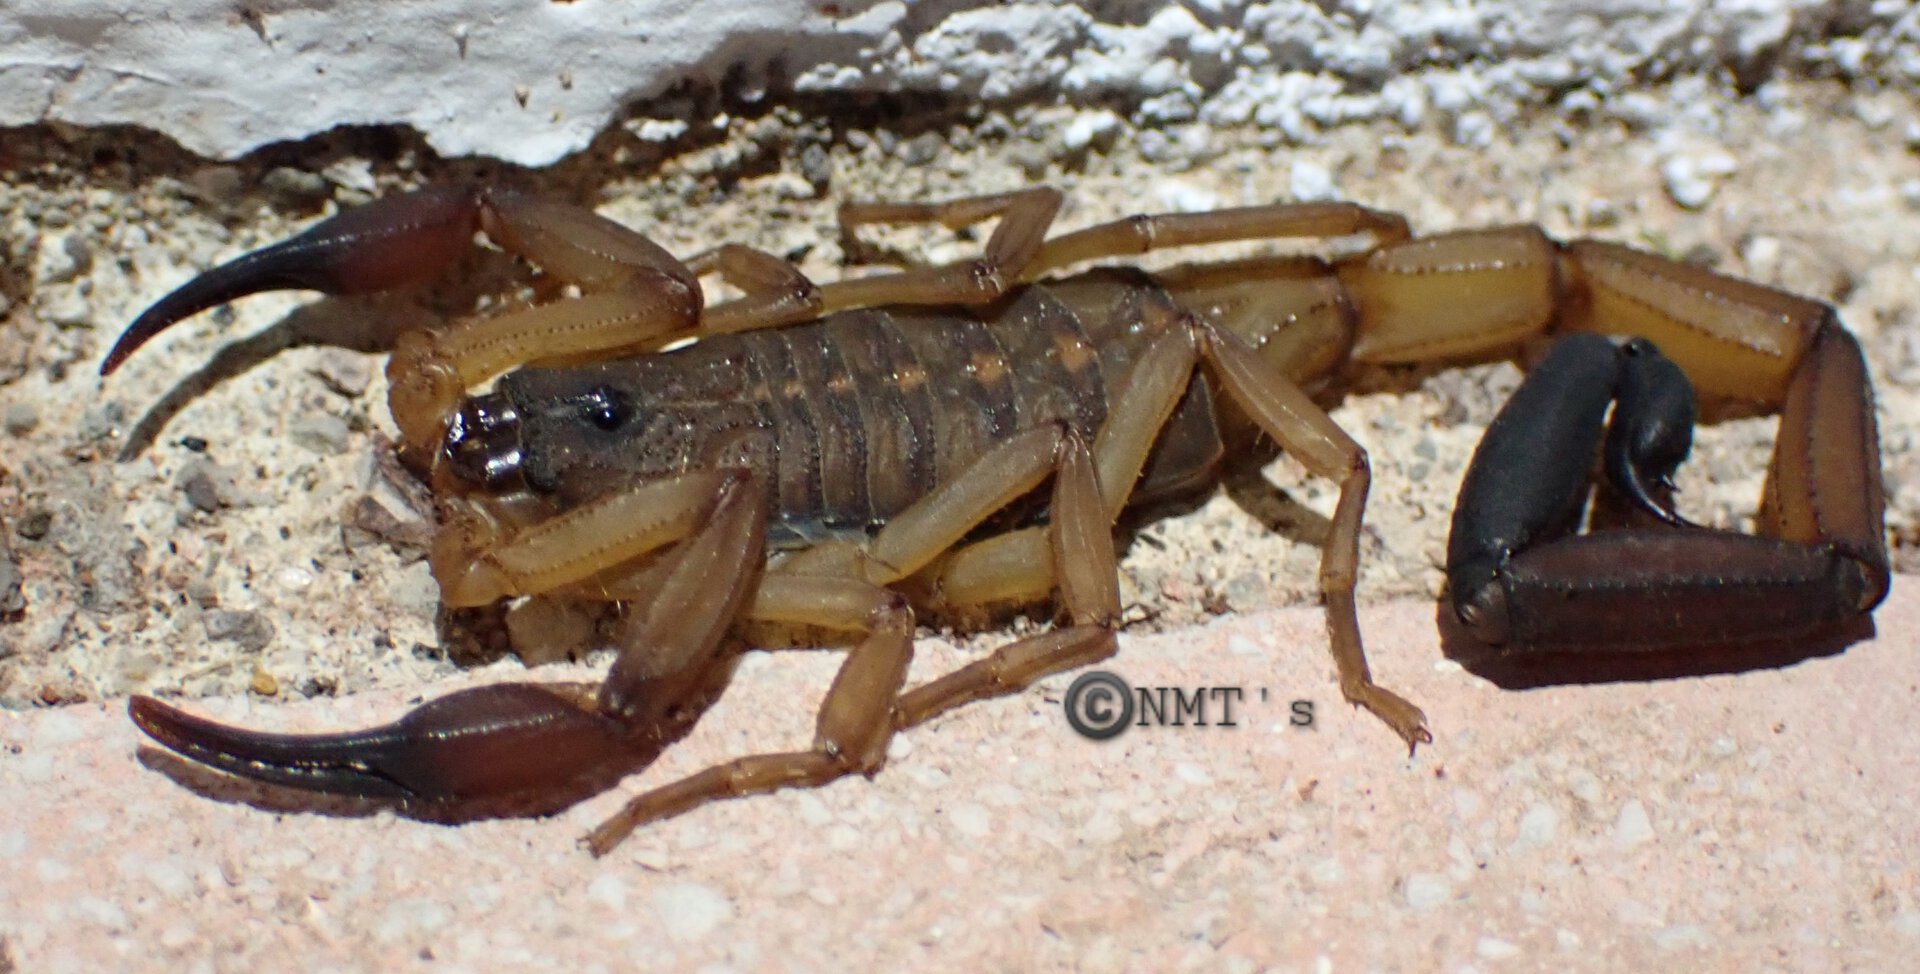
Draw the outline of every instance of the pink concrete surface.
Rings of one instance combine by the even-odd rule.
[[[1378,676],[1428,708],[1437,740],[1410,760],[1382,725],[1339,705],[1317,610],[1231,615],[1201,629],[1128,637],[1110,668],[1138,686],[1244,686],[1238,727],[1134,728],[1107,744],[1077,738],[1061,717],[1062,677],[1010,699],[971,707],[908,734],[878,778],[716,805],[645,830],[603,861],[590,858],[573,841],[632,792],[738,753],[800,745],[836,657],[824,652],[755,655],[699,730],[644,774],[555,818],[441,826],[380,813],[319,814],[250,786],[182,785],[126,722],[122,700],[0,717],[0,971],[817,970],[1899,970],[1920,955],[1920,735],[1906,725],[1920,709],[1920,583],[1903,577],[1878,615],[1879,638],[1784,669],[1667,681],[1503,690],[1441,658],[1430,603],[1375,606],[1363,618]],[[214,700],[194,709],[257,726],[309,728],[366,724],[402,711],[411,699],[389,694],[291,704]],[[915,679],[954,664],[959,651],[924,642]],[[1316,703],[1312,729],[1288,727],[1286,700]],[[430,692],[511,676],[511,666],[468,675]]]

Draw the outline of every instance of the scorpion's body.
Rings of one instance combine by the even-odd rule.
[[[786,549],[868,534],[1017,434],[1060,423],[1092,442],[1147,345],[1180,323],[1186,304],[1155,277],[1134,270],[1102,270],[1018,288],[987,306],[883,307],[842,312],[780,329],[712,336],[674,351],[568,368],[519,370],[503,377],[495,393],[470,400],[462,415],[488,414],[493,425],[485,459],[497,481],[513,467],[533,494],[552,497],[563,508],[624,485],[700,468],[748,432],[752,466],[768,472],[771,491],[770,543]],[[1216,414],[1203,377],[1197,377],[1163,434],[1132,502],[1141,503],[1207,483],[1223,452]]]
[[[206,273],[156,303],[123,334],[102,372],[176,320],[250,292],[290,286],[352,294],[424,279],[453,264],[479,230],[580,294],[401,338],[389,364],[390,406],[406,452],[428,468],[440,518],[429,559],[447,606],[480,606],[512,598],[622,604],[618,656],[604,684],[508,683],[436,699],[387,728],[322,738],[261,734],[205,721],[139,696],[132,717],[153,738],[207,764],[268,781],[446,807],[531,795],[551,808],[648,760],[726,685],[735,656],[724,638],[737,621],[848,631],[854,640],[821,706],[810,750],[745,757],[637,797],[590,839],[604,853],[636,826],[712,800],[879,770],[895,730],[1115,653],[1120,615],[1112,526],[1125,507],[1210,481],[1228,443],[1258,433],[1338,487],[1318,573],[1341,692],[1413,745],[1431,739],[1421,708],[1372,681],[1354,608],[1359,539],[1371,472],[1366,452],[1312,400],[1313,386],[1347,366],[1502,359],[1566,333],[1490,432],[1466,482],[1448,553],[1457,618],[1486,644],[1556,653],[1689,646],[1808,635],[1857,622],[1886,594],[1888,571],[1873,400],[1859,346],[1826,305],[1610,243],[1556,243],[1530,225],[1412,237],[1403,218],[1351,204],[1289,204],[1133,218],[1048,237],[1061,195],[1045,188],[936,204],[859,204],[842,210],[843,223],[1001,220],[976,261],[816,285],[776,256],[726,245],[681,262],[638,234],[582,209],[502,191],[446,188],[390,197]],[[1695,387],[1707,399],[1780,414],[1780,434],[1754,536],[1689,526],[1671,510],[1669,475],[1690,442]],[[1053,597],[1064,622],[908,690],[916,608],[969,609]],[[1371,245],[1333,260],[1278,256],[1172,268],[1053,273],[1158,248],[1279,238],[1361,238]],[[1605,480],[1653,523],[1574,535],[1608,411]],[[699,280],[720,274],[745,297],[707,308]],[[498,375],[495,392],[466,395]]]

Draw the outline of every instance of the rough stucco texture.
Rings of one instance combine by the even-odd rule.
[[[1373,119],[1479,126],[1505,121],[1529,104],[1552,103],[1576,113],[1643,78],[1690,70],[1748,71],[1785,59],[1831,74],[1920,77],[1920,15],[1910,5],[1823,0],[1752,0],[1704,5],[1649,4],[1636,0],[1349,3],[1207,0],[1155,7],[1127,2],[922,4],[788,0],[636,0],[626,3],[526,3],[515,0],[417,0],[400,15],[382,0],[301,0],[239,5],[227,0],[18,0],[0,7],[0,126],[52,122],[86,126],[130,124],[155,128],[198,154],[225,158],[344,125],[411,125],[445,156],[477,154],[538,166],[582,148],[628,105],[690,81],[751,101],[777,86],[804,92],[919,91],[966,99],[1133,103],[1143,121],[1269,124],[1298,140],[1318,126]],[[670,132],[691,119],[658,119]]]

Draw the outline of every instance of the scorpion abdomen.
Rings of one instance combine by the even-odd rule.
[[[502,378],[499,388],[519,417],[516,461],[527,485],[569,504],[615,486],[693,469],[745,434],[756,465],[773,479],[773,541],[792,545],[875,528],[962,471],[993,446],[1022,431],[1062,421],[1091,442],[1147,342],[1182,321],[1182,309],[1151,277],[1138,271],[1106,270],[1019,288],[987,307],[877,308],[835,313],[810,323],[773,330],[713,336],[669,353],[567,368],[524,369]],[[1210,395],[1196,378],[1134,496],[1145,500],[1206,480],[1222,453]]]

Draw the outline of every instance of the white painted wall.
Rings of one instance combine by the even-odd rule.
[[[1119,97],[1148,121],[1258,122],[1294,140],[1338,121],[1383,117],[1427,122],[1438,112],[1468,142],[1524,104],[1560,100],[1571,110],[1606,101],[1638,76],[1755,65],[1776,55],[1852,73],[1920,80],[1920,13],[1910,0],[1410,0],[1398,3],[1369,0],[1189,0],[1185,3],[778,0],[0,0],[0,127],[51,121],[80,125],[135,124],[160,130],[196,153],[223,158],[342,125],[395,123],[413,126],[441,153],[490,155],[525,164],[544,164],[582,147],[626,106],[690,79],[750,96],[771,83],[808,91],[913,90],[977,97],[1097,103]]]

